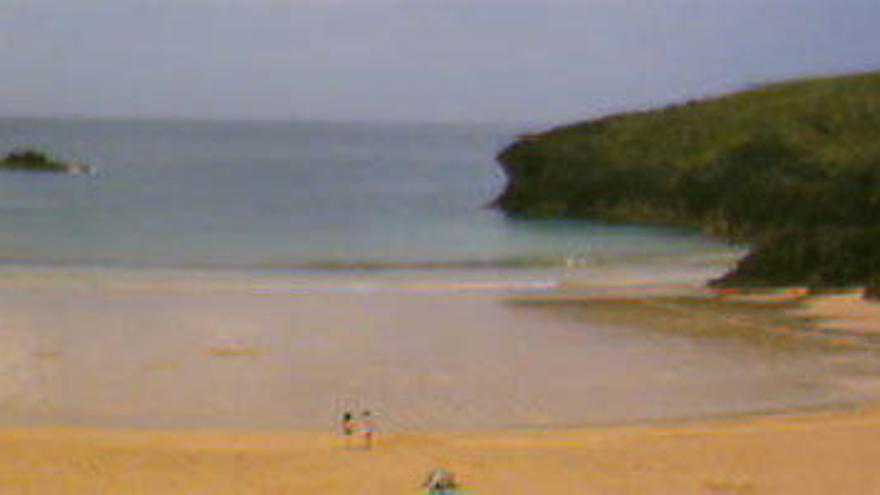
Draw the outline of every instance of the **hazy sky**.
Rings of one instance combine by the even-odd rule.
[[[880,68],[880,0],[181,0],[0,0],[0,115],[50,115],[349,120],[486,121],[532,122],[563,121],[724,91],[778,78]]]

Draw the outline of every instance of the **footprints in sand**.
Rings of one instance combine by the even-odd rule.
[[[262,348],[246,340],[240,338],[224,337],[219,337],[211,339],[205,346],[204,349],[205,354],[213,357],[222,358],[238,358],[255,357],[260,355],[264,352]]]
[[[726,479],[721,478],[717,479],[712,479],[705,482],[704,486],[706,493],[714,495],[745,495],[757,493],[756,487],[754,483],[746,479]]]

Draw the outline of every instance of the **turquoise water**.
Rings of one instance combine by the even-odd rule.
[[[58,157],[97,166],[98,176],[46,176],[17,173],[0,174],[0,260],[10,264],[88,266],[206,267],[307,271],[461,267],[465,268],[547,266],[711,252],[727,249],[690,231],[578,222],[515,221],[486,206],[503,188],[504,178],[493,157],[520,130],[508,127],[471,125],[403,125],[300,123],[224,123],[100,120],[5,120],[0,120],[0,152],[20,147],[38,147]]]

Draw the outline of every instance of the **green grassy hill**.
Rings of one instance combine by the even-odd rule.
[[[496,204],[512,215],[551,217],[589,217],[617,221],[657,222],[698,225],[712,233],[753,242],[754,250],[722,283],[755,285],[776,284],[855,285],[880,280],[880,72],[858,75],[780,83],[722,97],[638,113],[617,115],[522,137],[498,155],[510,181]]]

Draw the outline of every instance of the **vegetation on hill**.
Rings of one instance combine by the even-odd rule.
[[[801,284],[816,285],[862,285],[880,280],[880,73],[798,81],[765,86],[727,96],[645,112],[618,115],[524,136],[501,152],[499,159],[510,180],[496,204],[512,215],[586,217],[618,221],[658,222],[697,225],[712,233],[751,242],[754,248],[735,270],[716,282],[729,285]]]

